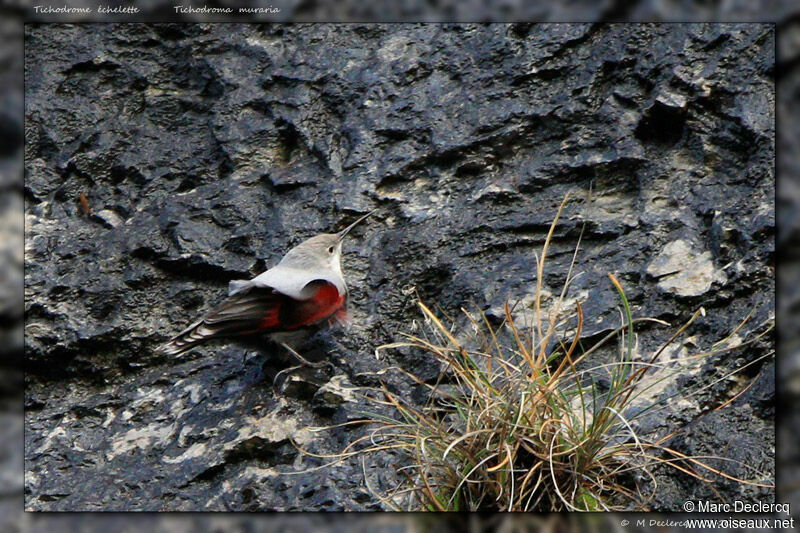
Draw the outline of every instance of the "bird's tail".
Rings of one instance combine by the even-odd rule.
[[[217,307],[157,349],[156,353],[168,356],[179,355],[208,340],[225,336],[242,335],[274,330],[280,326],[279,311],[287,298],[270,288],[250,288],[249,290],[236,292],[230,296]]]
[[[208,340],[219,336],[221,332],[217,329],[212,328],[205,324],[203,318],[187,328],[167,342],[161,345],[156,349],[156,353],[160,355],[171,356],[177,356]]]

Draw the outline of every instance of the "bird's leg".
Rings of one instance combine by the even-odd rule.
[[[320,368],[326,365],[334,366],[329,361],[323,360],[316,363],[309,361],[303,357],[287,344],[282,342],[282,346],[291,354],[303,364],[292,368],[297,368],[300,366],[308,366],[312,368]]]

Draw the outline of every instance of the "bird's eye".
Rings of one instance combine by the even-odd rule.
[[[329,254],[333,254],[334,250],[334,247],[332,246],[328,248],[328,252]]]

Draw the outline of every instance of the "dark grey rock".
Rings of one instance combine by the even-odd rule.
[[[700,483],[686,474],[676,474],[680,490],[674,495],[675,501],[718,501],[718,496],[713,492],[721,490],[735,497],[732,501],[759,502],[767,503],[776,501],[774,488],[770,487],[774,479],[774,450],[763,445],[764,441],[774,442],[774,421],[755,420],[748,406],[735,405],[725,412],[713,411],[701,417],[685,427],[678,435],[668,441],[667,446],[690,457],[705,458],[704,463],[738,478],[748,480],[752,484],[745,484],[730,480],[721,480],[712,487]],[[717,459],[722,456],[725,460]]]
[[[330,457],[364,434],[357,424],[325,434],[308,429],[360,418],[368,406],[332,392],[334,376],[344,376],[353,387],[375,387],[381,379],[408,398],[417,398],[393,365],[431,376],[437,370],[424,355],[412,350],[375,357],[374,350],[421,322],[413,294],[455,316],[473,304],[495,317],[508,297],[528,306],[535,283],[535,259],[565,192],[573,192],[550,248],[544,286],[552,294],[559,293],[584,222],[585,230],[570,296],[583,302],[587,343],[619,325],[618,298],[606,275],[613,272],[625,286],[634,314],[682,324],[701,304],[708,313],[691,332],[697,347],[707,347],[731,331],[754,308],[750,329],[774,316],[774,32],[769,25],[328,25],[29,25],[26,35],[26,355],[28,363],[26,430],[26,508],[33,510],[374,510],[376,499],[364,497],[364,465],[355,459],[334,463],[298,451]],[[155,357],[152,349],[222,299],[230,280],[256,275],[275,262],[289,247],[318,232],[340,229],[354,217],[377,207],[377,214],[346,241],[344,267],[351,291],[352,325],[320,340],[320,355],[333,365],[319,375],[305,371],[273,388],[272,378],[292,364],[270,343],[212,342],[175,361]],[[755,361],[744,380],[754,379],[773,346],[769,336],[757,345],[688,367],[659,391],[666,398],[687,387],[708,388],[681,401],[674,397],[642,426],[662,435],[691,423],[741,389],[738,380],[719,378],[744,363]],[[759,462],[774,450],[774,436],[766,430],[772,384],[760,377],[751,403],[718,412],[708,430],[729,423]],[[367,476],[375,489],[394,485],[399,456],[380,453],[368,459]],[[640,330],[638,353],[649,354],[673,331],[655,327]],[[734,434],[700,432],[685,449],[710,449]],[[674,360],[693,349],[687,342],[670,353]],[[759,497],[725,486],[726,496]],[[82,193],[94,215],[81,214]]]

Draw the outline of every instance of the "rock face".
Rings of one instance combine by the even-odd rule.
[[[26,32],[26,336],[25,503],[28,510],[365,510],[382,508],[368,488],[391,487],[401,457],[386,453],[337,463],[300,453],[335,454],[364,433],[357,425],[322,432],[313,429],[360,418],[366,408],[358,393],[383,381],[408,388],[392,365],[423,374],[435,371],[421,353],[390,353],[378,361],[373,349],[396,339],[420,320],[410,291],[454,314],[463,306],[498,310],[507,298],[525,300],[535,286],[535,259],[565,192],[574,193],[552,243],[544,285],[552,293],[559,292],[581,229],[585,228],[572,291],[584,305],[587,338],[619,325],[618,301],[606,273],[613,272],[626,288],[635,314],[682,324],[700,305],[708,313],[691,331],[694,345],[705,348],[729,333],[752,310],[751,326],[774,316],[774,34],[768,25],[136,25],[28,25]],[[294,371],[275,346],[216,342],[171,361],[152,355],[155,347],[223,298],[229,280],[254,276],[275,263],[289,247],[316,233],[340,229],[358,215],[375,208],[379,210],[345,245],[344,269],[350,286],[351,327],[322,334],[304,356],[331,365]],[[699,389],[646,421],[650,430],[663,433],[684,427],[671,444],[688,454],[719,450],[774,477],[774,367],[767,357],[773,341],[767,336],[760,343],[708,360],[662,388],[664,393]],[[669,512],[693,496],[710,497],[704,485],[661,471],[666,495],[653,506]],[[720,489],[725,500],[771,500],[772,490],[730,483]],[[669,330],[642,329],[639,350],[645,354],[671,335]],[[719,379],[752,360],[743,377]],[[709,411],[744,390],[728,410]]]

